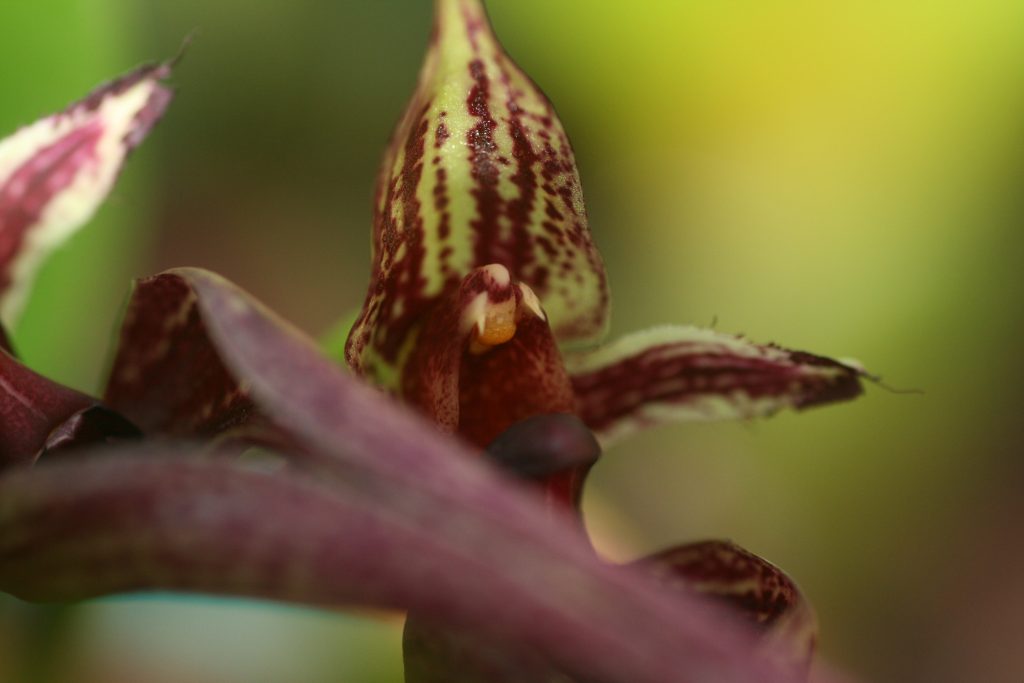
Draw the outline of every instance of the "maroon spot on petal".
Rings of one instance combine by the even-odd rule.
[[[445,142],[450,136],[450,131],[443,121],[437,125],[435,136],[435,147],[439,148],[443,146]],[[445,116],[442,111],[442,116]]]

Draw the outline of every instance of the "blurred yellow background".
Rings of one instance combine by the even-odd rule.
[[[727,536],[780,565],[799,581],[819,611],[824,657],[869,681],[1024,681],[1024,470],[1019,413],[1023,383],[1021,185],[1024,157],[1024,3],[1014,0],[900,2],[492,0],[487,5],[506,48],[553,99],[574,142],[596,240],[605,255],[613,292],[615,334],[665,322],[692,322],[829,355],[857,357],[894,387],[922,389],[923,395],[895,394],[874,386],[857,402],[749,424],[677,425],[629,440],[606,455],[593,474],[586,502],[590,523],[609,554],[624,559],[678,541]],[[0,135],[49,112],[141,61],[170,57],[193,28],[200,34],[173,79],[179,95],[164,123],[133,159],[107,207],[49,266],[16,339],[29,363],[72,385],[95,391],[104,371],[113,324],[131,278],[176,265],[199,265],[225,273],[313,334],[361,303],[368,275],[370,195],[378,157],[413,85],[429,29],[430,3],[425,0],[147,0],[10,0],[0,10]],[[114,598],[66,610],[0,600],[0,681],[33,682],[367,682],[400,680],[398,620],[244,602],[167,596]]]

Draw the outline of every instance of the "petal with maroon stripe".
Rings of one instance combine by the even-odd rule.
[[[170,64],[145,66],[98,88],[85,98],[62,111],[22,128],[0,142],[0,321],[11,327],[19,314],[37,270],[47,255],[90,219],[112,187],[127,154],[140,143],[163,114],[172,96],[171,91],[160,82],[170,75]]]
[[[770,415],[785,407],[798,409],[852,398],[862,393],[861,379],[869,376],[855,361],[841,361],[776,346],[756,344],[738,336],[687,326],[667,326],[631,334],[593,352],[565,356],[576,394],[578,414],[606,445],[639,428],[668,421],[701,421],[749,418]]]
[[[401,360],[429,308],[473,269],[495,263],[507,267],[514,279],[528,285],[541,300],[559,343],[598,341],[602,337],[608,321],[608,292],[602,261],[590,238],[579,177],[570,143],[548,99],[512,61],[493,34],[480,0],[437,0],[434,31],[417,88],[387,150],[378,181],[373,232],[373,274],[364,308],[348,339],[346,357],[353,369],[392,389],[398,385]]]

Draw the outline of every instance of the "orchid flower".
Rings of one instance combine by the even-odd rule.
[[[747,418],[856,396],[865,373],[856,365],[692,327],[664,327],[601,346],[609,315],[609,290],[599,254],[591,239],[573,152],[550,102],[500,48],[479,0],[437,0],[435,25],[419,85],[386,153],[379,179],[373,226],[373,280],[345,349],[347,373],[303,335],[235,286],[212,273],[183,267],[138,281],[131,295],[102,401],[60,386],[20,364],[5,340],[0,360],[0,590],[32,600],[72,600],[122,591],[166,589],[277,599],[319,606],[362,605],[409,610],[406,640],[407,681],[786,681],[803,677],[816,638],[813,612],[792,581],[771,564],[725,540],[676,546],[620,568],[599,560],[578,521],[582,484],[601,447],[640,427],[667,420]],[[109,190],[126,153],[140,142],[170,102],[165,64],[140,69],[0,143],[0,312],[10,325],[36,265],[59,240],[84,223]],[[280,456],[276,468],[249,457],[255,444]]]

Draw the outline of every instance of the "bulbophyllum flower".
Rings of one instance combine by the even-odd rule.
[[[219,275],[196,269],[175,269],[135,283],[102,401],[62,387],[20,365],[7,345],[0,360],[0,589],[33,600],[71,600],[121,591],[168,589],[268,598],[321,606],[362,605],[408,610],[407,681],[782,681],[802,678],[813,647],[815,616],[793,582],[771,564],[726,541],[710,541],[671,548],[621,568],[598,559],[575,518],[585,476],[606,444],[639,427],[671,419],[745,418],[852,397],[861,391],[859,366],[697,328],[668,326],[600,346],[609,317],[609,294],[601,258],[590,237],[578,174],[569,141],[548,100],[500,48],[479,0],[437,0],[434,31],[417,90],[389,146],[379,178],[373,229],[373,280],[345,350],[347,373],[300,333]],[[107,192],[126,153],[140,141],[169,103],[168,64],[140,69],[0,143],[0,311],[12,316],[34,265],[57,240],[85,221]],[[247,457],[253,444],[280,455],[275,468]]]
[[[600,255],[591,240],[578,172],[569,140],[549,100],[501,49],[479,0],[447,0],[438,3],[434,30],[417,89],[392,139],[378,182],[374,226],[373,275],[365,303],[346,344],[346,360],[356,373],[401,397],[442,427],[482,449],[523,420],[543,414],[574,414],[606,444],[641,426],[674,419],[729,419],[767,415],[787,406],[801,408],[858,395],[862,371],[853,365],[694,327],[662,327],[601,345],[609,320],[609,290]],[[792,582],[776,568],[728,542],[707,542],[666,550],[639,563],[670,582],[733,600],[772,633],[787,632],[795,660],[807,662],[814,645],[814,617]],[[464,639],[426,636],[417,621],[405,638],[419,650],[414,659],[425,672],[421,680],[468,680]],[[589,461],[541,476],[548,499],[577,506]],[[499,680],[491,660],[479,680]]]

